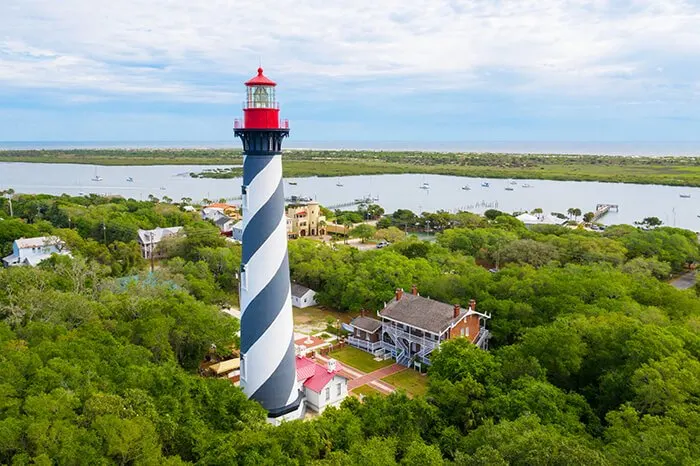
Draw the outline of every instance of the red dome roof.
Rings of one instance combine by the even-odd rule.
[[[276,83],[263,75],[263,70],[261,67],[257,70],[259,74],[246,82],[245,83],[246,86],[259,85],[276,86]]]

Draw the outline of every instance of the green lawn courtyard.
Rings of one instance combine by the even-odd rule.
[[[373,356],[369,353],[350,346],[343,347],[344,348],[331,352],[329,356],[358,370],[368,373],[393,364],[394,360],[375,361]]]
[[[410,397],[424,395],[427,390],[427,376],[423,375],[416,371],[411,369],[407,369],[393,374],[383,378],[382,381],[392,385],[398,389],[404,389]]]
[[[359,399],[360,395],[366,396],[371,395],[383,395],[383,393],[376,389],[368,385],[363,385],[359,387],[358,387],[351,391],[351,395],[356,395]]]

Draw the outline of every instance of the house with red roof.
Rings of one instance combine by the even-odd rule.
[[[300,354],[295,358],[296,366],[297,382],[299,390],[303,392],[307,408],[319,413],[329,406],[337,406],[344,400],[348,393],[348,379],[338,373],[342,370],[342,366],[334,359],[329,359],[327,365],[322,365]]]

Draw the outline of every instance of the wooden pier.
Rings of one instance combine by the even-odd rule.
[[[597,204],[592,222],[596,222],[605,215],[612,210],[618,213],[619,209],[618,204]]]

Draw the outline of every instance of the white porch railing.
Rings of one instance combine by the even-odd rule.
[[[353,346],[368,352],[373,353],[377,351],[382,349],[382,345],[380,341],[375,342],[371,342],[366,340],[363,340],[353,336],[349,336],[347,339],[348,343]]]

